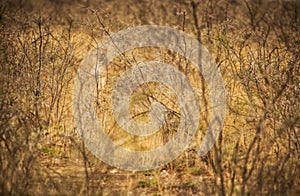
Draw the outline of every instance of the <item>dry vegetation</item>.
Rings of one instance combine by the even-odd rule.
[[[76,1],[44,0],[0,0],[0,163],[0,195],[7,195],[205,195],[209,194],[232,195],[300,195],[300,84],[300,1],[284,0],[265,1],[257,0],[214,0],[210,1],[170,0],[165,1],[147,0],[120,1],[116,0],[80,0]],[[73,121],[72,98],[74,78],[81,61],[90,49],[94,48],[99,41],[113,33],[129,27],[148,24],[162,25],[181,30],[199,40],[210,51],[219,67],[225,83],[227,96],[227,114],[222,132],[216,144],[209,154],[199,158],[197,153],[201,139],[207,127],[208,114],[207,89],[202,77],[185,58],[164,49],[156,48],[140,48],[126,53],[112,62],[102,77],[106,79],[105,83],[99,84],[96,100],[98,117],[112,139],[129,149],[145,150],[165,144],[176,132],[180,116],[177,99],[168,88],[156,83],[151,83],[138,87],[130,99],[131,116],[138,122],[147,122],[149,109],[152,102],[158,100],[167,107],[167,122],[158,133],[147,137],[133,137],[117,126],[112,113],[109,96],[118,77],[134,64],[148,60],[159,60],[173,65],[188,77],[200,96],[201,118],[198,134],[192,145],[185,153],[169,164],[152,171],[142,172],[133,172],[123,171],[105,164],[91,154],[85,147],[76,131]]]

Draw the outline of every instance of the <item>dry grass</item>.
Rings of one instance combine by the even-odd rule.
[[[258,1],[168,1],[134,0],[126,2],[114,1],[40,1],[6,0],[0,2],[0,151],[0,195],[7,195],[197,195],[217,194],[224,195],[254,195],[259,194],[282,195],[299,195],[300,116],[300,78],[299,59],[300,5],[299,1],[262,2]],[[176,133],[180,118],[180,107],[175,95],[171,90],[160,84],[153,82],[143,85],[136,89],[130,98],[130,115],[138,122],[148,122],[151,103],[157,99],[168,108],[166,124],[153,135],[143,137],[131,136],[116,124],[111,107],[111,94],[117,80],[124,72],[137,63],[152,60],[158,60],[172,65],[186,75],[198,94],[201,116],[198,134],[187,151],[172,162],[153,171],[141,172],[127,172],[112,167],[102,162],[91,154],[85,147],[77,133],[73,123],[72,96],[74,78],[80,63],[89,50],[93,49],[100,40],[127,27],[146,24],[163,25],[182,30],[199,40],[209,49],[220,69],[226,86],[228,110],[222,132],[214,148],[204,157],[198,157],[197,152],[209,118],[207,98],[207,87],[193,65],[183,57],[161,48],[141,48],[132,50],[113,60],[101,77],[95,100],[99,121],[113,141],[130,150],[149,150],[165,144]]]

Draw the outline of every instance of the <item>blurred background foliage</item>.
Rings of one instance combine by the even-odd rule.
[[[276,0],[272,1],[252,0],[214,0],[210,1],[170,0],[163,1],[149,0],[132,0],[128,1],[106,0],[79,0],[73,1],[47,0],[1,0],[0,5],[0,142],[0,195],[7,195],[96,195],[204,195],[209,194],[232,195],[254,195],[259,194],[282,195],[300,195],[300,189],[300,109],[300,68],[299,64],[300,52],[300,1]],[[169,106],[167,126],[160,130],[160,134],[146,141],[126,135],[116,126],[109,108],[110,94],[117,77],[134,63],[152,59],[160,60],[172,64],[187,75],[199,95],[202,117],[197,138],[186,152],[171,163],[156,170],[144,172],[127,172],[109,166],[99,160],[87,151],[76,132],[73,122],[72,99],[73,81],[81,61],[90,49],[95,48],[97,42],[113,33],[129,27],[148,24],[163,25],[183,31],[200,41],[212,54],[223,76],[227,94],[227,114],[222,132],[216,144],[209,154],[199,158],[197,151],[209,120],[207,90],[204,79],[187,60],[166,50],[154,48],[144,48],[129,52],[113,61],[106,72],[101,75],[106,83],[98,86],[96,99],[98,116],[107,128],[108,134],[115,140],[126,137],[141,148],[143,144],[149,144],[161,137],[164,143],[173,136],[180,118],[176,97],[172,96],[167,100],[161,92],[168,92],[164,87],[154,84],[136,91],[132,99],[132,116],[138,116],[137,121],[147,120],[147,112],[151,103],[148,97],[155,97]]]

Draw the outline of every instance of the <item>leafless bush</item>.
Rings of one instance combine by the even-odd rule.
[[[243,6],[246,17],[242,15],[241,20],[225,22],[212,38],[216,46],[221,46],[221,52],[216,59],[221,61],[221,69],[226,70],[225,77],[228,82],[229,117],[221,138],[214,152],[214,164],[220,179],[219,185],[221,194],[229,193],[250,194],[257,193],[264,194],[268,193],[275,194],[294,194],[298,191],[296,187],[299,182],[296,177],[299,173],[299,108],[299,47],[294,45],[293,42],[298,42],[299,29],[299,5],[295,2],[283,2],[279,4],[250,2],[244,1]],[[270,6],[274,9],[266,9]],[[240,30],[235,29],[238,25]],[[280,19],[275,18],[280,15]],[[245,18],[249,19],[242,22]]]
[[[74,55],[71,32],[72,26],[72,20],[69,18],[65,27],[54,26],[48,18],[27,16],[26,13],[15,13],[17,15],[23,15],[23,18],[10,18],[14,13],[3,14],[1,29],[1,108],[1,160],[1,172],[0,181],[2,194],[18,194],[26,192],[33,186],[33,182],[41,173],[40,169],[37,165],[37,159],[45,149],[50,148],[50,145],[67,145],[67,142],[61,142],[60,140],[67,137],[60,127],[63,127],[62,121],[69,122],[63,118],[68,118],[71,104],[69,100],[70,92],[66,91],[69,87],[72,78],[73,68],[77,61]],[[52,30],[56,27],[56,31],[62,30],[60,34]],[[47,135],[51,135],[52,141],[46,138]],[[60,134],[59,140],[52,140]]]

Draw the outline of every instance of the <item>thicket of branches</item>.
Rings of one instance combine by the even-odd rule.
[[[75,3],[55,1],[32,1],[5,1],[0,4],[0,163],[0,194],[7,195],[31,194],[43,192],[47,194],[47,188],[55,189],[54,193],[70,194],[74,193],[93,194],[102,190],[104,186],[93,186],[92,176],[100,175],[94,164],[94,158],[86,152],[75,131],[72,114],[72,94],[73,80],[80,62],[89,49],[93,48],[100,39],[129,26],[149,24],[164,25],[182,30],[199,40],[213,55],[220,69],[226,86],[228,111],[223,130],[214,148],[209,154],[199,160],[196,146],[164,168],[173,172],[197,176],[206,175],[213,180],[203,182],[202,186],[196,183],[171,181],[165,186],[158,179],[151,191],[162,194],[174,193],[171,186],[177,186],[187,193],[218,193],[223,195],[242,194],[271,194],[296,195],[300,193],[300,109],[300,5],[299,1],[204,1],[168,1],[164,2],[144,1],[132,1],[121,3],[117,1],[79,1]],[[72,190],[53,180],[41,157],[74,159],[73,150],[79,154],[85,173],[83,180],[85,186]],[[177,61],[179,69],[184,69],[186,61],[182,60]],[[199,89],[203,91],[200,96],[206,95],[207,90],[203,84]],[[104,163],[98,162],[96,167],[103,167]]]

